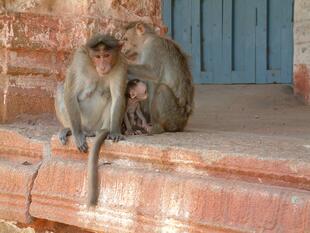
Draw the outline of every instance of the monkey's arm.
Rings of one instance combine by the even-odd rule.
[[[88,148],[85,136],[82,131],[81,123],[81,119],[79,106],[78,99],[78,90],[75,89],[74,79],[75,77],[71,74],[68,71],[64,87],[64,102],[68,116],[68,118],[74,138],[76,145],[80,151],[87,152]]]
[[[136,78],[138,77],[143,80],[158,81],[158,79],[154,73],[149,65],[141,64],[129,64],[128,67],[128,72],[129,76],[133,76]]]
[[[122,122],[125,110],[125,96],[124,94],[125,92],[127,75],[125,70],[125,72],[121,74],[120,73],[118,77],[112,77],[116,79],[110,81],[110,88],[112,100],[110,115],[110,133],[112,137],[113,140],[117,140],[121,139],[121,122]]]
[[[126,131],[132,131],[132,127],[128,118],[127,112],[126,114],[125,112],[124,121],[126,127]]]
[[[140,105],[140,104],[137,106],[136,113],[138,117],[142,122],[142,125],[143,127],[147,125],[147,122],[141,110]]]

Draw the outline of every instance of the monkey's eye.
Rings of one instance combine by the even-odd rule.
[[[105,58],[107,58],[111,56],[111,54],[107,53],[102,56]]]
[[[94,56],[98,59],[100,59],[102,57],[99,55]]]

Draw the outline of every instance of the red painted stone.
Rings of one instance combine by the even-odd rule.
[[[192,173],[210,175],[221,178],[228,178],[242,180],[250,182],[270,184],[303,189],[310,191],[310,164],[305,162],[299,162],[295,160],[279,160],[276,158],[270,159],[263,159],[256,156],[252,157],[231,155],[226,153],[211,151],[206,153],[202,151],[167,147],[158,147],[149,145],[126,142],[113,143],[107,140],[101,149],[100,155],[101,159],[112,161],[117,160],[128,160],[136,162],[141,162],[154,169],[161,169],[171,171],[182,171],[186,172],[190,170]],[[87,155],[78,151],[75,146],[71,136],[67,145],[63,146],[59,141],[56,135],[51,139],[51,151],[53,157],[64,159],[87,160]],[[213,161],[205,160],[206,157],[219,157]],[[91,148],[93,140],[89,138],[89,145]]]
[[[308,66],[304,64],[299,64],[301,65],[295,65],[294,70],[294,91],[296,95],[300,95],[306,103],[310,104],[310,72]]]
[[[29,207],[31,200],[30,195],[30,191],[32,187],[38,168],[38,164],[33,165],[26,163],[14,163],[10,161],[4,160],[0,160],[0,218],[3,219],[11,220],[25,223],[29,223],[31,221],[31,217],[29,214]]]
[[[169,232],[173,231],[206,232],[257,232],[265,230],[269,232],[287,232],[302,233],[310,230],[310,213],[308,209],[310,202],[310,193],[299,190],[266,185],[251,184],[247,182],[202,176],[198,176],[176,172],[158,172],[145,166],[133,165],[128,161],[120,162],[110,165],[100,165],[100,193],[98,206],[94,209],[87,209],[85,205],[86,189],[86,161],[72,160],[64,160],[58,157],[45,162],[41,167],[32,192],[32,201],[30,212],[32,216],[37,217],[90,229],[111,232],[142,232]]]
[[[8,160],[12,162],[16,162],[17,164],[28,163],[34,164],[39,162],[42,160],[44,152],[46,146],[44,142],[27,138],[23,136],[14,130],[5,129],[1,128],[0,131],[0,160]]]

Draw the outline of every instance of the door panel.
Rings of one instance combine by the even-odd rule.
[[[170,35],[177,41],[190,56],[193,69],[194,79],[195,83],[276,83],[290,83],[292,78],[293,50],[292,16],[293,8],[293,0],[197,0],[193,1],[189,0],[164,0],[164,19],[168,26]]]
[[[191,1],[187,0],[172,0],[172,20],[174,23],[171,30],[172,36],[182,47],[185,52],[190,55],[191,53],[191,9]]]
[[[232,39],[231,43],[232,49],[232,56],[231,83],[255,83],[255,38],[256,16],[256,11],[255,4],[256,0],[232,0],[232,16],[230,20],[232,28]]]

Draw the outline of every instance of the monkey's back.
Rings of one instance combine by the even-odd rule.
[[[154,36],[149,46],[150,51],[144,55],[150,58],[149,63],[157,74],[156,74],[160,79],[159,83],[163,83],[170,87],[173,92],[178,100],[180,107],[184,107],[187,114],[190,115],[192,111],[194,90],[191,71],[188,61],[187,56],[182,50],[179,45],[170,39],[158,36]]]

